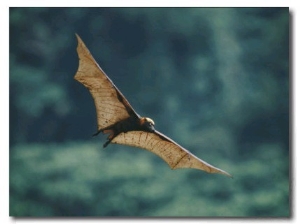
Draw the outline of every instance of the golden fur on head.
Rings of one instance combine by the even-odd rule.
[[[142,125],[146,122],[148,122],[153,125],[155,125],[154,121],[150,118],[146,117],[142,117],[140,120],[140,124]]]

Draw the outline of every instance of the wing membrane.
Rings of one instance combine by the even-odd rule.
[[[112,140],[112,143],[122,144],[137,147],[148,150],[160,157],[173,169],[182,168],[190,168],[199,169],[205,171],[209,173],[219,173],[231,177],[231,175],[225,171],[215,167],[200,159],[168,137],[157,131],[153,133],[141,131],[132,131],[120,134]]]
[[[131,116],[138,116],[129,103],[97,63],[81,39],[77,34],[78,45],[77,50],[79,58],[79,65],[78,70],[74,77],[78,81],[88,88],[94,100],[95,105],[96,109],[98,129],[102,129],[116,123],[117,122],[125,119]]]

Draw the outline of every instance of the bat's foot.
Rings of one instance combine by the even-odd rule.
[[[102,133],[102,130],[97,131],[94,135],[93,133],[93,136],[97,136],[101,131]]]
[[[104,148],[107,147],[107,146],[111,141],[112,140],[108,140],[103,146]]]
[[[104,148],[117,136],[115,135],[113,130],[104,130],[103,133],[105,134],[110,133],[110,134],[107,139],[107,141],[103,146]]]

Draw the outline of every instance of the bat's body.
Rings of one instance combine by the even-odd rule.
[[[127,118],[109,126],[101,129],[97,131],[98,132],[94,134],[94,136],[100,134],[98,133],[102,132],[106,134],[109,133],[108,139],[104,146],[105,147],[117,136],[121,133],[126,133],[130,131],[143,131],[153,133],[155,132],[154,125],[154,123],[152,119],[144,117],[137,117],[133,116],[128,118]]]
[[[88,88],[94,100],[96,108],[98,128],[96,135],[100,133],[109,134],[104,147],[111,143],[123,144],[137,147],[151,151],[165,160],[172,169],[181,168],[193,168],[203,170],[209,173],[220,173],[231,177],[231,175],[224,171],[211,165],[200,159],[171,139],[154,129],[154,122],[151,118],[142,117],[138,115],[123,95],[99,66],[83,42],[77,34],[78,45],[77,50],[79,58],[79,68],[74,78]]]

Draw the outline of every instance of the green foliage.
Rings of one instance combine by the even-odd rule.
[[[146,151],[128,147],[112,145],[105,149],[99,146],[99,142],[91,143],[72,142],[74,143],[43,145],[38,144],[18,146],[14,147],[10,162],[11,169],[10,180],[10,215],[15,216],[198,216],[230,216],[234,217],[245,216],[253,216],[276,217],[289,216],[289,197],[288,158],[277,145],[264,145],[259,149],[261,153],[255,157],[238,162],[225,163],[221,157],[214,153],[214,162],[232,173],[235,178],[231,179],[220,175],[212,175],[196,170],[183,169],[179,170],[172,170],[160,159]]]
[[[286,217],[290,215],[289,152],[289,8],[38,8],[10,8],[10,209],[10,215],[16,216],[234,216]],[[100,65],[119,88],[139,114],[153,118],[158,129],[204,160],[231,173],[235,177],[231,179],[218,175],[211,175],[195,170],[172,170],[160,159],[148,152],[128,147],[111,145],[106,149],[102,150],[103,138],[93,141],[90,136],[96,131],[96,118],[93,100],[87,90],[73,79],[78,65],[75,32],[80,35]]]

